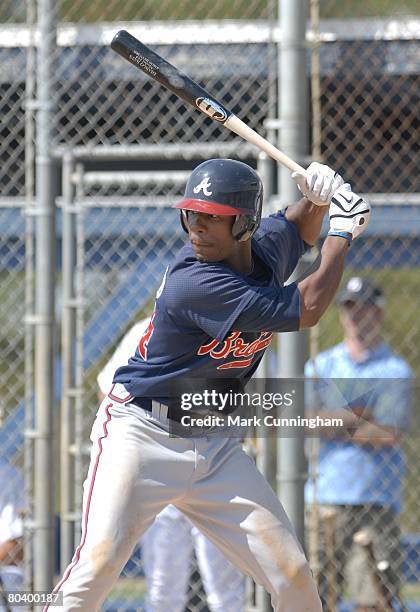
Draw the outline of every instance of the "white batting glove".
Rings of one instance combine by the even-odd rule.
[[[291,176],[295,181],[301,193],[317,206],[328,206],[334,193],[344,182],[342,177],[328,166],[313,161],[308,168],[305,174],[298,171],[294,172]]]
[[[352,192],[349,183],[344,183],[333,195],[329,211],[330,227],[328,235],[336,235],[344,237],[351,241],[358,237],[367,228],[371,214],[371,209],[370,204],[358,195]]]

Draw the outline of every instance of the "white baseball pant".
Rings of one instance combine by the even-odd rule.
[[[99,408],[91,433],[92,448],[90,466],[84,488],[81,541],[69,566],[54,591],[63,591],[64,612],[76,610],[90,612],[98,611],[131,554],[136,543],[164,507],[172,503],[183,512],[199,530],[203,532],[241,572],[249,575],[269,592],[275,612],[322,612],[322,607],[310,569],[293,529],[277,497],[237,439],[207,436],[195,438],[170,437],[168,433],[168,423],[150,417],[149,413],[130,403],[123,385],[116,385],[112,396],[108,395]]]

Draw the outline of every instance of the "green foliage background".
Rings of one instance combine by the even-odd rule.
[[[267,0],[199,0],[168,0],[159,2],[131,0],[124,3],[114,0],[60,0],[60,17],[67,21],[93,21],[175,19],[237,19],[242,18],[251,19],[266,18],[268,13]],[[420,13],[420,5],[418,0],[402,0],[397,3],[393,0],[320,0],[320,8],[321,18],[346,18],[387,16],[415,15]]]
[[[175,0],[140,2],[134,0],[124,3],[106,0],[93,0],[89,2],[73,0],[60,0],[60,15],[63,19],[71,21],[93,21],[175,19],[238,19],[242,18],[251,19],[266,18],[268,10],[268,0],[199,0]],[[402,0],[397,3],[393,0],[320,0],[320,13],[322,18],[345,18],[407,15],[420,13],[420,6],[417,0]]]
[[[267,19],[270,11],[277,12],[278,0],[245,0],[160,0],[127,0],[123,3],[119,0],[57,0],[60,21],[73,22],[177,20],[196,19]],[[324,19],[359,18],[368,17],[394,17],[420,14],[420,5],[418,0],[362,0],[320,0],[320,16]],[[24,22],[26,13],[25,0],[1,0],[0,5],[0,22]]]

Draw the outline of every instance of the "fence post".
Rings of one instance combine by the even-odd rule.
[[[24,530],[24,584],[26,589],[33,590],[33,526],[34,472],[33,468],[34,460],[34,445],[33,441],[34,419],[34,317],[34,251],[35,243],[33,210],[35,202],[35,118],[33,104],[35,93],[35,33],[36,13],[35,0],[26,0],[26,22],[29,34],[29,42],[26,54],[25,103],[25,197],[26,201],[25,212],[26,216],[25,223],[25,338],[24,377],[25,381],[24,402],[25,407],[24,462],[24,471],[26,514]]]
[[[256,440],[255,440],[257,452],[256,463],[259,470],[269,482],[275,477],[275,461],[270,452],[270,441],[267,429],[263,432],[260,428],[256,433]],[[264,191],[264,195],[263,214],[266,216],[272,212],[270,202],[273,189],[273,170],[274,162],[265,153],[260,152],[258,158],[257,169],[263,183]],[[255,612],[271,612],[272,608],[269,594],[263,586],[257,584],[256,589],[256,601]],[[268,361],[269,356],[268,351],[264,354],[258,369],[257,374],[262,380],[258,383],[261,394],[264,393],[266,386],[266,380],[270,377]]]
[[[36,144],[36,214],[35,280],[36,284],[35,301],[35,478],[34,486],[35,500],[34,508],[35,522],[34,547],[34,590],[49,591],[53,587],[54,565],[54,518],[53,469],[54,463],[53,444],[54,360],[54,309],[55,269],[55,207],[53,181],[53,161],[51,153],[53,116],[53,68],[56,49],[55,45],[56,33],[56,2],[52,0],[38,0],[38,19],[39,41],[37,59]]]
[[[83,442],[84,432],[83,415],[84,391],[84,366],[83,362],[84,354],[85,282],[85,210],[84,205],[81,201],[84,195],[84,166],[79,161],[76,165],[75,178],[75,195],[77,203],[77,213],[75,219],[75,236],[76,264],[74,280],[75,284],[74,288],[76,301],[75,314],[75,356],[74,367],[75,367],[73,392],[74,396],[74,443],[73,447],[74,459],[74,501],[75,523],[75,537],[77,541],[81,536],[82,498],[82,486],[84,478],[83,461]]]
[[[303,163],[308,150],[307,82],[306,65],[306,27],[307,9],[305,0],[280,0],[280,16],[282,33],[280,46],[279,127],[279,147],[299,163]],[[280,498],[301,542],[304,540],[304,485],[305,477],[304,432],[300,427],[292,431],[280,431],[278,442],[278,488]],[[298,378],[302,376],[306,353],[307,338],[304,332],[281,334],[279,344],[279,375],[283,378]],[[294,202],[299,196],[295,183],[291,180],[289,171],[284,168],[279,168],[280,186],[280,197],[283,204]],[[294,416],[303,415],[304,411],[303,401],[294,403]]]
[[[62,373],[61,411],[60,480],[60,568],[62,573],[71,560],[74,550],[74,519],[73,515],[74,481],[74,472],[73,457],[70,451],[74,435],[74,398],[71,392],[74,385],[75,319],[75,285],[74,280],[75,258],[75,228],[74,185],[73,176],[75,164],[72,155],[69,151],[63,158],[62,177],[62,184],[63,195],[62,202],[62,294],[62,327],[61,331]]]

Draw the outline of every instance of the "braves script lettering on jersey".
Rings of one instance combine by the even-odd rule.
[[[223,343],[220,343],[216,340],[212,340],[207,344],[200,347],[197,353],[199,355],[204,355],[208,353],[215,359],[222,359],[229,355],[240,359],[217,366],[218,370],[234,368],[242,368],[251,365],[254,354],[268,347],[274,334],[267,332],[261,332],[259,338],[253,342],[247,343],[242,339],[240,331],[233,331]],[[244,360],[243,357],[249,357]]]

